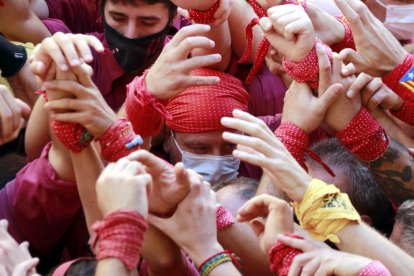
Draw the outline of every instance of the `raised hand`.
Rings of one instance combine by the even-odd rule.
[[[293,213],[292,209],[287,202],[269,195],[260,195],[251,199],[242,206],[239,210],[237,218],[239,222],[250,221],[253,228],[260,241],[260,245],[261,249],[264,253],[268,253],[273,245],[275,244],[278,234],[284,234],[293,232]],[[265,225],[261,221],[255,218],[261,217],[265,219]]]
[[[209,49],[214,48],[215,43],[202,35],[210,31],[210,26],[206,25],[197,24],[181,28],[170,42],[164,48],[162,52],[154,64],[149,70],[145,78],[147,90],[153,94],[157,99],[169,99],[174,97],[187,88],[192,86],[203,85],[213,85],[219,82],[219,78],[212,76],[191,76],[191,71],[198,68],[206,67],[221,61],[221,55],[217,54],[212,54],[201,56],[195,56],[188,58],[189,54],[196,48],[202,48]]]
[[[300,202],[306,190],[311,178],[290,154],[287,150],[263,121],[245,112],[238,110],[233,110],[233,118],[226,117],[221,120],[222,125],[228,128],[236,130],[249,136],[231,132],[224,132],[223,135],[224,140],[237,145],[237,149],[233,151],[233,155],[237,158],[245,162],[261,167],[273,183],[277,183],[279,188],[285,192],[292,200]]]
[[[399,64],[403,61],[408,53],[405,51],[397,40],[375,16],[371,13],[366,5],[361,0],[335,0],[335,2],[349,22],[350,27],[352,31],[357,51],[350,49],[345,49],[340,53],[340,57],[347,63],[352,63],[356,72],[363,72],[376,77],[382,77],[391,71]]]
[[[42,80],[45,80],[48,71],[52,63],[56,63],[57,67],[58,68],[63,71],[68,71],[70,67],[76,67],[82,64],[82,61],[87,62],[91,62],[93,58],[90,47],[92,47],[99,52],[103,52],[104,48],[101,42],[96,37],[88,35],[78,34],[64,34],[59,32],[45,39],[35,47],[33,54],[29,60],[31,71]]]
[[[263,17],[260,21],[260,25],[272,47],[278,52],[292,61],[302,61],[307,56],[314,46],[315,38],[315,32],[312,23],[310,19],[302,7],[298,5],[290,5],[276,6],[268,9],[268,17]]]
[[[166,215],[171,214],[187,194],[190,188],[190,182],[188,181],[187,172],[180,163],[173,167],[165,161],[159,158],[147,151],[143,150],[139,150],[129,155],[127,158],[141,163],[145,166],[145,170],[152,176],[153,182],[153,189],[149,199],[149,208],[151,213],[159,215]]]
[[[96,188],[97,199],[99,207],[104,217],[110,213],[119,210],[123,210],[136,211],[146,218],[148,213],[148,193],[151,189],[152,182],[152,178],[150,174],[146,173],[143,165],[136,161],[133,161],[123,158],[114,163],[109,164],[102,172],[97,181]]]

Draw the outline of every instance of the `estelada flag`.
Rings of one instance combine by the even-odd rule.
[[[400,83],[410,90],[410,91],[414,92],[414,66],[401,78]]]

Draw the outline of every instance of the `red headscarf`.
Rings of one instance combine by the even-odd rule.
[[[225,129],[220,122],[221,118],[227,116],[232,116],[232,110],[237,109],[247,111],[248,95],[240,80],[226,73],[204,68],[195,70],[190,74],[198,76],[216,76],[220,77],[220,81],[217,85],[203,86],[194,86],[189,88],[168,102],[166,108],[171,117],[166,119],[166,124],[168,128],[177,132],[196,133],[212,131]]]

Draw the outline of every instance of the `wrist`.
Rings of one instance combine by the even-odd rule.
[[[199,266],[206,260],[212,256],[224,250],[222,246],[217,242],[219,241],[215,241],[215,242],[204,246],[200,246],[196,248],[192,249],[188,249],[184,248],[184,249],[189,255],[198,268],[198,266]]]

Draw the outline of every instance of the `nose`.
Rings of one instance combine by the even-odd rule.
[[[132,39],[140,37],[141,35],[139,31],[139,27],[138,29],[137,26],[134,21],[129,21],[126,29],[124,35],[126,37]]]

